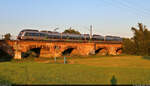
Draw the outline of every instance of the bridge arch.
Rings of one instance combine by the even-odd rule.
[[[40,57],[40,55],[42,47],[29,47],[26,52],[22,52],[21,55],[23,58],[26,58],[30,56],[32,57],[36,57],[36,58]]]
[[[120,55],[122,52],[122,48],[117,48],[116,51],[116,55]]]
[[[62,55],[62,54],[66,54],[68,52],[69,55],[83,55],[83,56],[91,54],[99,54],[99,53],[103,55],[109,54],[112,55],[116,55],[117,52],[119,54],[121,51],[122,44],[120,43],[111,43],[107,42],[101,43],[101,42],[99,43],[95,42],[97,43],[87,42],[73,42],[59,41],[61,42],[55,41],[51,41],[53,42],[47,41],[30,41],[17,40],[13,41],[6,41],[6,43],[3,42],[5,41],[0,41],[0,47],[3,46],[4,50],[10,54],[12,53],[12,54],[14,57],[14,59],[21,59],[21,52],[26,52],[30,50],[33,50],[35,53],[37,49],[38,53],[40,50],[40,57],[46,58],[49,57],[47,58],[58,56],[58,57]],[[8,51],[13,51],[13,54],[12,52],[9,53]],[[10,46],[9,48],[7,45],[7,44]],[[39,56],[39,53],[38,54]]]
[[[63,56],[67,55],[71,55],[74,50],[77,48],[75,47],[67,47],[63,50],[62,54]]]
[[[95,54],[100,55],[107,55],[108,53],[108,52],[107,48],[103,47],[99,47],[101,48],[97,48],[95,51]]]

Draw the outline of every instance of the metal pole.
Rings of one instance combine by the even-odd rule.
[[[54,59],[56,63],[56,56]]]
[[[66,64],[66,57],[64,57],[64,64]]]
[[[61,31],[61,41],[63,38],[62,37],[63,33]]]
[[[106,36],[104,36],[104,41],[106,41]]]
[[[2,41],[4,39],[4,35],[2,35]]]
[[[92,39],[92,24],[90,27],[90,39]]]

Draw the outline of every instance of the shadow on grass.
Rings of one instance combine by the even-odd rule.
[[[150,60],[150,56],[145,56],[141,57],[144,59]]]
[[[86,56],[76,55],[71,55],[71,56],[63,56],[57,57],[57,60],[63,60],[64,58],[65,57],[67,58],[65,59],[81,59],[94,58],[107,58],[114,57],[118,56],[116,57],[121,56],[128,56],[126,55],[90,55]],[[52,60],[55,58],[50,58]]]
[[[0,57],[0,62],[7,62],[11,61],[11,58],[4,57]]]
[[[41,62],[50,61],[52,63],[59,63],[57,64],[62,63],[60,64],[64,63],[63,60],[64,62],[64,57],[66,57],[67,62],[69,60],[78,59],[82,59],[95,58],[107,58],[119,56],[128,56],[126,55],[92,55],[84,56],[76,55],[68,56],[70,55],[66,56],[68,55],[64,56],[50,58],[38,57],[39,58],[35,57],[31,57],[23,58],[19,60],[12,59],[11,62],[18,62],[16,63],[21,62]],[[57,61],[57,62],[55,61],[56,59]],[[58,62],[59,60],[61,62]]]
[[[35,58],[33,57],[28,57],[28,58],[16,59],[12,59],[11,62],[19,63],[28,62],[34,62],[35,60]]]
[[[110,81],[111,83],[111,85],[117,85],[117,80],[115,76],[113,75]]]

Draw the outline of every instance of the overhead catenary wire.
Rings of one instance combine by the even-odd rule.
[[[123,10],[121,9],[127,9],[131,11],[125,11],[128,13],[138,17],[141,16],[139,17],[144,16],[145,16],[145,15],[142,11],[141,13],[139,10],[136,9],[135,11],[135,8],[129,7],[131,6],[126,5],[123,3],[117,0],[114,0],[113,2],[109,0],[110,1],[106,0],[100,0],[109,5],[110,5],[115,8],[119,9]],[[117,3],[117,5],[115,4],[114,6],[114,3]],[[145,14],[147,15],[149,14]]]
[[[144,13],[150,14],[150,10],[145,9],[144,7],[140,7],[140,5],[138,5],[138,7],[136,9],[143,11]],[[129,5],[135,8],[135,4],[131,4],[132,3],[125,0],[121,0],[124,3],[128,4]],[[133,5],[134,5],[134,6]],[[140,8],[139,7],[140,7]]]
[[[129,9],[133,10],[145,15],[150,15],[150,12],[145,10],[146,9],[141,8],[143,9],[139,8],[138,8],[134,6],[128,2],[124,0],[116,0],[118,3],[128,8]]]

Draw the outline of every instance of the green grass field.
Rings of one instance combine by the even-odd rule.
[[[70,64],[63,64],[63,59],[60,59],[59,58],[57,64],[52,61],[54,59],[49,59],[51,60],[49,63],[45,63],[33,61],[18,61],[4,62],[0,62],[0,83],[4,83],[23,84],[111,84],[112,82],[112,77],[114,76],[117,84],[150,84],[150,60],[147,58],[150,58],[150,57],[132,56],[126,56],[122,55],[124,56],[99,56],[79,57],[73,57],[67,58],[68,60],[74,62]],[[59,61],[59,60],[60,60],[60,64]]]

